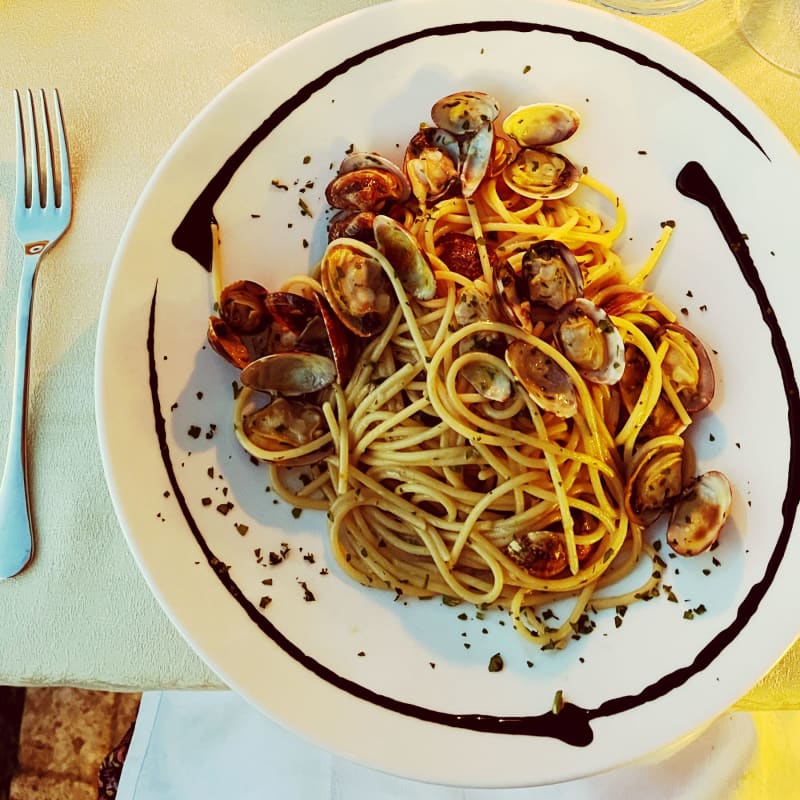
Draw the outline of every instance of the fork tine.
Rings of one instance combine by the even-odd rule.
[[[45,207],[55,207],[55,179],[52,146],[50,128],[50,121],[47,108],[45,92],[40,88],[39,93],[41,118],[40,121],[40,127],[43,132],[43,149],[45,160],[44,188],[45,192]]]
[[[61,177],[61,198],[60,207],[71,211],[72,195],[71,176],[66,135],[64,125],[60,97],[57,90],[53,89],[53,93],[55,121],[59,148],[59,157]]]
[[[22,109],[22,103],[19,91],[14,89],[15,99],[16,142],[17,160],[16,187],[15,186],[17,208],[24,208],[26,205],[26,189],[25,148],[23,134]]]
[[[30,169],[30,208],[41,207],[39,162],[38,149],[38,141],[32,92],[29,88],[27,91],[28,129],[27,163]]]

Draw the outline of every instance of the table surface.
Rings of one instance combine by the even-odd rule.
[[[31,349],[29,429],[30,468],[37,548],[33,563],[19,576],[0,583],[0,683],[15,685],[68,685],[121,690],[222,687],[222,682],[193,652],[159,606],[136,567],[114,513],[104,479],[94,419],[93,376],[97,323],[109,268],[130,212],[159,160],[190,121],[227,84],[277,46],[329,19],[377,3],[366,0],[324,0],[302,3],[278,0],[226,4],[207,0],[141,0],[112,3],[5,0],[0,7],[0,317],[0,409],[9,407],[14,316],[21,250],[10,225],[15,167],[11,87],[59,87],[68,123],[76,199],[72,228],[45,260],[37,282]],[[716,68],[753,100],[800,151],[800,79],[769,65],[748,46],[737,28],[733,0],[708,0],[699,7],[675,16],[634,20],[676,41]],[[800,643],[738,704],[749,709],[800,708]],[[6,432],[0,425],[0,447],[4,452]]]

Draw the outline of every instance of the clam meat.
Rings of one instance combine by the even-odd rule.
[[[422,127],[411,139],[406,148],[404,158],[404,168],[414,196],[423,207],[429,201],[434,202],[446,194],[459,178],[461,160],[459,143],[455,136],[444,129],[433,127]]]
[[[239,280],[224,287],[220,293],[219,304],[219,312],[221,317],[236,334],[253,334],[262,331],[269,323],[271,318],[265,301],[268,295],[267,289],[252,280]]]
[[[551,578],[565,571],[568,565],[568,556],[564,534],[556,531],[529,531],[522,535],[515,535],[505,549],[507,556],[531,575],[538,578]]]
[[[373,223],[376,215],[375,211],[358,211],[350,209],[343,209],[332,216],[328,224],[328,242],[332,241],[337,238],[354,238],[374,245]]]
[[[309,444],[327,432],[327,426],[321,409],[315,405],[305,402],[278,397],[267,405],[243,416],[243,432],[252,443],[263,450],[276,452]],[[316,463],[331,453],[331,447],[323,447],[303,456],[281,462],[287,465],[302,465]]]
[[[369,337],[379,332],[386,326],[396,305],[396,298],[387,274],[392,268],[385,256],[373,247],[356,239],[340,238],[328,244],[320,264],[320,279],[325,297],[333,312],[348,330],[360,337]]]
[[[515,158],[502,172],[503,179],[510,188],[522,195],[534,199],[546,200],[563,198],[574,192],[580,182],[581,172],[574,164],[561,154],[541,148],[522,148]]]
[[[531,245],[523,256],[521,268],[522,279],[526,282],[528,297],[532,303],[544,305],[556,310],[583,294],[583,279],[579,264],[571,250],[561,242],[545,239]]]
[[[586,298],[579,297],[561,307],[555,326],[555,338],[561,350],[576,367],[581,375],[592,382],[610,385],[617,383],[621,379],[625,366],[624,343],[618,330],[606,313]]]
[[[365,162],[357,160],[352,156],[344,162],[346,166],[327,185],[325,195],[328,202],[333,208],[359,211],[379,211],[389,204],[404,201],[409,196],[410,188],[406,177],[398,167],[387,160],[377,161],[380,157],[369,153],[368,166],[354,166]]]
[[[573,253],[563,243],[552,240],[541,240],[531,245],[524,254],[518,273],[505,261],[494,268],[495,288],[501,307],[508,319],[526,330],[531,330],[535,308],[557,311],[583,294],[583,280],[580,267]]]
[[[715,380],[713,368],[707,352],[701,341],[690,331],[678,324],[668,323],[659,328],[654,336],[656,347],[665,340],[669,342],[669,347],[663,359],[663,369],[672,382],[687,412],[696,413],[708,406],[715,394]]]

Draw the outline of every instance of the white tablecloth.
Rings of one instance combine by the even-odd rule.
[[[196,114],[235,77],[278,46],[327,19],[376,3],[366,0],[276,0],[225,2],[205,0],[143,0],[108,3],[5,0],[0,8],[0,422],[10,395],[14,316],[21,252],[10,225],[14,175],[14,128],[10,87],[59,87],[69,131],[75,186],[75,212],[71,230],[43,262],[37,284],[31,350],[29,445],[37,549],[34,561],[20,576],[0,583],[0,683],[19,685],[67,685],[128,690],[221,687],[221,682],[186,644],[157,603],[134,564],[114,514],[103,477],[94,419],[93,376],[97,321],[109,267],[130,212],[161,157]],[[639,21],[693,50],[746,92],[795,144],[800,147],[800,79],[769,66],[749,48],[738,33],[730,0],[709,0],[697,8],[673,17]],[[800,648],[796,648],[742,703],[747,707],[800,708]],[[6,427],[0,423],[0,448],[5,449]]]

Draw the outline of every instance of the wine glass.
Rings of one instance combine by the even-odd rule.
[[[672,14],[690,9],[700,4],[704,0],[595,0],[598,4],[610,9],[634,15],[652,16]]]
[[[791,73],[800,75],[800,0],[739,0],[737,14],[740,30],[751,46],[763,57],[775,65]]]

